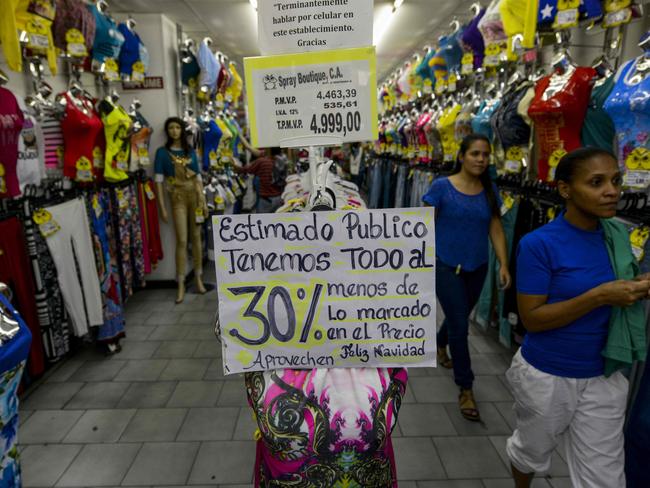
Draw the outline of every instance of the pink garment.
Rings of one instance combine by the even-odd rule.
[[[417,122],[416,127],[416,131],[418,146],[418,159],[420,163],[429,163],[430,159],[428,151],[422,152],[422,147],[428,147],[428,141],[425,130],[427,123],[431,120],[431,116],[430,112],[426,112],[421,114]]]
[[[274,486],[315,486],[333,488],[397,488],[397,477],[391,436],[406,387],[408,375],[405,368],[341,368],[302,370],[284,369],[246,374],[247,397],[256,417],[260,435],[256,434],[257,444],[254,483],[255,488]]]
[[[13,93],[4,88],[0,87],[0,198],[13,197],[20,195],[20,189],[17,174],[18,147],[19,139],[24,122],[24,116]]]

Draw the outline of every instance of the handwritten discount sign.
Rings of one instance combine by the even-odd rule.
[[[376,59],[374,47],[360,48],[276,56],[245,58],[244,64],[252,143],[257,147],[281,146],[285,147],[334,144],[373,140],[377,139]]]
[[[435,245],[433,208],[376,210],[360,212],[347,211],[280,214],[215,216],[213,221],[224,370],[227,374],[283,368],[319,368],[381,366],[385,367],[404,366],[414,367],[435,366]]]

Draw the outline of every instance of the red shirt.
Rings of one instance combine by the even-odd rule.
[[[94,180],[95,150],[98,145],[97,140],[99,132],[103,132],[103,123],[95,111],[90,101],[83,99],[79,100],[86,112],[81,109],[69,95],[65,93],[66,102],[65,117],[60,121],[65,145],[64,162],[64,175],[79,182],[89,182]]]
[[[282,188],[273,185],[273,175],[274,159],[270,157],[261,157],[254,161],[249,165],[240,168],[236,167],[237,172],[252,174],[258,176],[260,181],[259,196],[268,198],[278,196],[282,194]]]
[[[543,96],[551,81],[551,76],[546,76],[538,82],[535,88],[535,96],[527,112],[535,124],[536,136],[540,154],[538,162],[538,178],[545,181],[553,180],[549,174],[549,167],[556,167],[560,156],[581,147],[581,131],[589,101],[594,77],[596,73],[594,69],[589,67],[577,67],[573,73],[560,90],[548,99],[543,100]]]
[[[14,197],[20,195],[20,189],[17,174],[18,147],[19,139],[24,122],[24,117],[22,112],[14,95],[9,90],[0,87],[0,198],[7,197]]]

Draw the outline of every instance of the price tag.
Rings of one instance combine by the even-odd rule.
[[[144,188],[145,194],[148,200],[153,200],[155,199],[155,195],[151,187],[151,185],[149,181],[147,181],[144,186]]]
[[[118,63],[115,59],[111,58],[106,58],[104,62],[104,72],[103,76],[106,81],[118,81],[120,80]]]
[[[305,146],[323,144],[377,140],[376,56],[373,47],[363,48],[245,59],[246,78],[252,140],[253,145],[258,147],[287,146]]]
[[[468,75],[472,73],[474,69],[474,56],[472,52],[468,52],[463,55],[461,62],[461,74]]]
[[[82,155],[77,161],[75,165],[76,171],[75,180],[79,182],[91,182],[94,180],[92,163],[89,159]]]
[[[392,367],[407,364],[411,367],[424,367],[435,363],[435,330],[429,326],[435,318],[435,289],[431,286],[435,276],[434,208],[372,210],[357,213],[346,211],[256,215],[262,229],[274,229],[257,237],[246,230],[250,216],[240,215],[217,216],[213,220],[215,262],[223,346],[224,370],[226,374],[283,368]],[[409,315],[408,320],[396,318],[398,309]]]
[[[503,193],[502,196],[502,205],[500,210],[501,212],[501,216],[504,216],[510,210],[511,210],[514,205],[515,200],[514,200],[513,196],[509,193]]]
[[[630,239],[632,250],[638,262],[640,262],[644,259],[645,255],[645,247],[648,240],[650,236],[650,227],[642,225],[642,226],[637,227],[632,231],[630,235]]]
[[[494,67],[498,66],[501,62],[501,53],[504,48],[503,43],[499,42],[493,42],[486,45],[484,53],[484,59],[483,64],[487,67]]]
[[[456,74],[452,73],[448,78],[447,85],[447,91],[450,92],[455,92],[456,90],[458,78]]]
[[[424,80],[423,85],[423,91],[424,93],[429,95],[433,93],[432,84],[432,83],[431,79],[428,79],[428,78]]]
[[[92,199],[92,207],[95,214],[96,218],[100,218],[103,212],[101,205],[97,196],[98,195],[94,195]]]
[[[104,166],[104,154],[100,147],[96,146],[93,150],[93,166],[96,168],[103,168]]]
[[[573,9],[559,10],[557,12],[553,26],[554,29],[564,29],[573,27],[578,25],[578,21],[579,15],[578,8],[571,8]]]
[[[632,17],[632,10],[629,8],[624,8],[624,9],[614,12],[607,13],[604,18],[603,23],[603,28],[610,28],[622,25],[630,22]]]
[[[650,171],[642,170],[628,170],[624,177],[624,185],[629,188],[638,189],[646,189],[650,184]]]
[[[141,82],[145,81],[145,65],[140,61],[138,61],[133,64],[132,68],[131,79],[132,81]]]
[[[137,145],[137,150],[139,161],[140,166],[149,166],[150,164],[149,151],[147,146],[143,143]]]
[[[0,165],[0,193],[7,193],[7,189],[6,172],[5,167],[1,162]]]
[[[522,162],[518,160],[506,160],[505,163],[505,168],[506,172],[511,173],[518,173],[521,171],[522,167]]]
[[[120,209],[124,209],[128,208],[129,204],[128,198],[126,196],[123,190],[119,189],[117,189],[116,194],[118,202],[118,205]]]
[[[76,29],[69,29],[66,33],[65,37],[66,39],[66,50],[68,54],[73,57],[78,57],[82,58],[88,56],[88,51],[85,44],[85,39],[80,31]]]
[[[203,209],[201,208],[196,208],[195,213],[195,223],[200,224],[202,224],[204,221],[205,223],[205,217],[203,214]]]
[[[32,49],[38,50],[47,49],[49,48],[49,38],[45,35],[33,33],[29,33],[28,47]]]
[[[224,102],[224,98],[222,94],[220,93],[218,93],[215,98],[215,105],[217,109],[223,109],[225,105]]]
[[[216,209],[222,211],[225,209],[225,202],[223,197],[219,194],[216,194],[214,200],[216,207]]]
[[[55,221],[50,212],[45,209],[40,209],[35,212],[34,211],[33,220],[37,225],[42,236],[46,238],[53,235],[58,232],[61,228],[57,222]]]

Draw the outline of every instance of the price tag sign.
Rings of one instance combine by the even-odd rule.
[[[376,60],[374,47],[279,56],[248,58],[244,59],[252,141],[255,147],[326,145],[373,140],[377,140]]]
[[[369,46],[373,44],[372,22],[367,21],[373,18],[373,0],[336,1],[318,2],[297,2],[293,0],[258,1],[258,44],[263,55],[283,54]],[[308,5],[321,2],[320,6]]]
[[[434,214],[432,208],[382,210],[215,216],[213,222],[221,336],[223,347],[224,371],[228,374],[284,368],[382,367],[430,367],[436,365],[435,318],[435,243]]]

